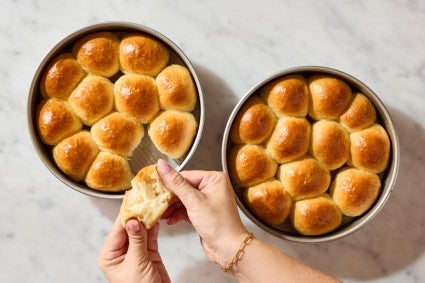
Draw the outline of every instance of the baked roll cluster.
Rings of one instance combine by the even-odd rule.
[[[231,143],[227,158],[229,175],[233,183],[241,193],[241,200],[257,218],[268,225],[277,226],[288,221],[298,233],[309,236],[322,235],[337,229],[341,224],[344,217],[356,217],[365,213],[374,203],[380,193],[381,181],[379,176],[387,167],[390,154],[390,139],[385,129],[379,123],[373,103],[363,94],[355,91],[342,79],[324,74],[317,74],[306,76],[297,74],[280,77],[269,83],[248,99],[238,112],[231,127],[229,135]]]
[[[140,33],[96,32],[79,39],[67,51],[56,56],[45,70],[40,83],[40,91],[42,99],[37,108],[37,120],[38,132],[42,141],[51,148],[53,160],[64,173],[77,182],[83,182],[92,189],[113,192],[123,191],[130,188],[133,175],[129,163],[129,159],[142,140],[149,137],[160,152],[171,158],[177,159],[183,157],[190,148],[197,131],[197,121],[192,113],[197,103],[197,92],[191,75],[187,67],[170,63],[170,51],[159,41],[145,34]]]

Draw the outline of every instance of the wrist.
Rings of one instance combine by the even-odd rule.
[[[231,237],[217,249],[216,259],[216,263],[222,268],[224,272],[234,272],[237,268],[237,263],[243,256],[244,251],[246,247],[253,239],[253,235],[246,230]]]

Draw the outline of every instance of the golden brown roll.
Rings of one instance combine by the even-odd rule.
[[[369,209],[375,201],[379,193],[381,184],[379,177],[375,174],[365,171],[353,168],[346,168],[337,173],[330,187],[330,195],[343,214],[353,217],[361,215]]]
[[[273,159],[274,159],[279,163],[289,162],[301,157],[308,152],[310,141],[310,123],[305,118],[287,117],[282,117],[278,122],[266,146],[267,149]]]
[[[337,120],[346,110],[351,100],[352,93],[349,85],[342,80],[332,76],[326,75],[313,75],[308,79],[308,83],[311,96],[311,100],[309,106],[309,113],[310,117],[316,120],[324,119],[333,120]]]
[[[106,77],[111,77],[119,71],[119,39],[111,32],[100,32],[96,33],[90,34],[77,41],[73,48],[73,53],[78,62],[86,72]]]
[[[118,112],[114,112],[95,123],[90,130],[94,140],[101,150],[106,151],[125,157],[131,156],[132,153],[141,141],[144,135],[144,129],[140,124],[123,114]]]
[[[375,122],[376,118],[376,111],[373,105],[369,99],[364,95],[360,93],[355,93],[352,101],[348,109],[341,115],[340,120],[341,124],[350,132],[358,131],[370,126]]]
[[[128,162],[126,158],[107,152],[103,152],[101,151],[93,162],[88,172],[85,180],[88,186],[94,189],[102,191],[113,192],[123,191],[130,188],[133,175]]]
[[[292,203],[292,200],[286,192],[281,182],[275,179],[273,179],[245,189],[244,196],[245,203],[250,210],[261,220],[270,225],[278,225],[283,223],[287,218],[289,214]]]
[[[293,226],[300,234],[308,236],[314,236],[326,234],[338,228],[342,220],[342,215],[339,209],[327,193],[313,198],[301,200],[294,203],[290,214],[290,218]]]
[[[288,75],[275,80],[266,85],[261,92],[261,96],[272,109],[278,117],[288,116],[305,117],[308,111],[309,95],[309,90],[307,86],[306,81],[302,75]]]
[[[307,156],[299,160],[284,164],[280,166],[277,174],[279,179],[283,184],[286,190],[293,199],[296,200],[317,196],[323,193],[328,189],[331,179],[329,171],[320,163],[313,158]]]
[[[240,144],[244,143],[251,144],[259,144],[264,142],[269,137],[272,132],[277,120],[272,110],[261,100],[259,98],[254,96],[247,100],[245,104],[241,108],[237,114],[230,130],[230,138],[233,143]]]
[[[65,139],[56,145],[53,149],[53,158],[59,168],[67,175],[76,181],[80,181],[84,179],[89,168],[99,151],[99,150],[88,131],[81,131]]]
[[[65,138],[76,132],[82,128],[82,124],[80,120],[72,111],[68,104],[61,99],[51,98],[39,104],[37,111],[37,126],[40,137],[45,144],[51,145],[55,145]]]
[[[161,108],[165,110],[193,111],[197,102],[197,94],[193,80],[189,71],[186,67],[174,64],[167,67],[160,72],[156,78],[156,82],[159,98]]]
[[[310,155],[321,162],[330,170],[337,169],[346,163],[350,155],[350,142],[349,135],[339,123],[332,121],[322,120],[314,123],[312,126],[312,134],[310,151]]]
[[[132,218],[136,218],[144,223],[146,229],[151,229],[164,213],[171,203],[175,195],[167,189],[163,184],[157,170],[157,164],[147,166],[141,169],[131,181],[132,188],[126,191],[121,208],[121,223],[124,228],[127,221]]]
[[[237,185],[243,187],[247,187],[255,185],[274,177],[277,170],[277,164],[267,153],[263,147],[256,145],[237,145],[232,147],[228,156],[228,167],[231,180]]]
[[[146,124],[152,121],[159,111],[159,101],[157,89],[154,78],[143,75],[129,74],[121,76],[114,84],[115,105],[117,110],[126,114],[140,122]]]
[[[113,110],[114,103],[113,84],[107,79],[103,77],[95,75],[89,75],[84,79],[70,95],[68,101],[73,110],[80,118],[85,125],[90,126],[108,114]]]
[[[176,159],[184,156],[190,148],[197,131],[197,123],[195,118],[191,113],[171,110],[167,110],[158,115],[149,126],[148,133],[152,141],[158,150],[169,157]]]
[[[48,98],[50,97],[53,98],[67,99],[71,93],[80,82],[86,75],[84,71],[78,63],[73,57],[71,53],[63,53],[54,59],[52,62],[44,72],[40,85],[40,90],[43,97]]]
[[[121,66],[121,70],[126,74],[132,73],[144,75],[154,76],[158,75],[163,68],[167,65],[169,58],[169,53],[167,48],[158,41],[144,34],[131,34],[124,37],[121,42],[119,48],[119,58]]]
[[[351,158],[348,163],[354,167],[368,171],[372,173],[379,173],[385,170],[388,164],[390,152],[390,140],[387,133],[383,127],[379,124],[375,124],[370,127],[358,132],[353,133],[350,135],[351,145]]]

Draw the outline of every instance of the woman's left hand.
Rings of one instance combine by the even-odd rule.
[[[159,222],[148,231],[141,222],[135,219],[130,219],[126,224],[126,229],[123,228],[120,221],[120,215],[118,215],[111,232],[107,237],[98,258],[98,265],[105,274],[109,282],[170,282],[168,274],[164,266],[160,255],[158,251],[158,244]]]

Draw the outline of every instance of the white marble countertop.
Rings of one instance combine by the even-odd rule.
[[[105,282],[96,264],[96,257],[120,205],[120,201],[91,198],[69,189],[50,174],[35,153],[28,134],[26,119],[27,96],[32,77],[40,61],[57,42],[68,34],[88,25],[106,21],[128,21],[143,24],[161,32],[179,45],[195,65],[204,89],[206,108],[206,126],[200,146],[186,168],[221,170],[220,149],[222,134],[228,116],[239,98],[259,81],[284,68],[303,65],[322,65],[342,70],[362,80],[377,93],[387,106],[399,133],[401,152],[400,170],[394,192],[380,214],[363,228],[343,239],[320,244],[304,244],[289,242],[266,234],[244,217],[245,224],[260,238],[270,242],[292,255],[347,282],[425,282],[425,178],[425,2],[420,0],[362,1],[347,0],[321,1],[253,1],[173,1],[169,0],[153,1],[24,1],[4,0],[0,12],[0,211],[0,282]],[[224,275],[216,265],[209,263],[200,246],[198,237],[188,224],[168,227],[164,222],[160,234],[160,250],[173,282],[233,282],[231,277]]]

